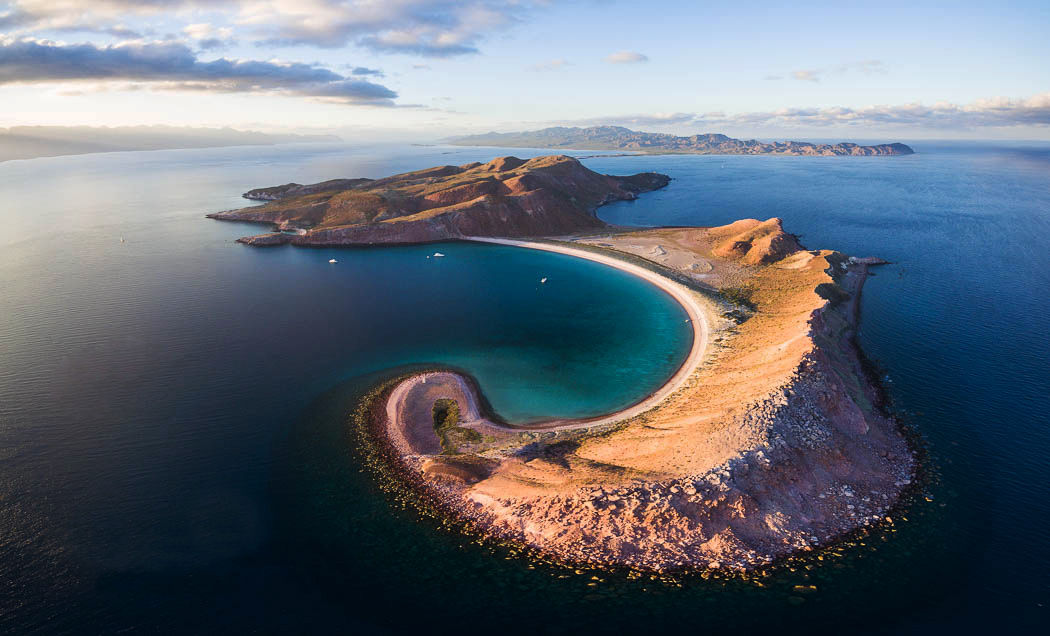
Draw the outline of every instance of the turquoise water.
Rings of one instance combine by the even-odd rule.
[[[390,505],[361,466],[344,421],[358,394],[382,378],[418,363],[453,364],[474,373],[497,411],[512,420],[599,413],[637,400],[671,374],[689,342],[679,309],[660,292],[622,273],[568,257],[509,248],[460,244],[364,250],[249,249],[231,242],[253,227],[203,220],[202,213],[243,205],[238,193],[255,186],[345,176],[371,176],[501,155],[497,149],[313,146],[113,154],[0,164],[0,485],[0,631],[53,633],[134,631],[186,633],[308,631],[471,633],[489,624],[506,633],[775,629],[779,633],[975,633],[1044,622],[1050,493],[1046,484],[1050,359],[1046,236],[1050,235],[1050,150],[1041,146],[913,144],[918,155],[898,158],[632,157],[586,159],[590,167],[615,174],[654,169],[676,178],[667,189],[602,209],[602,217],[618,223],[711,225],[746,217],[780,216],[808,245],[891,258],[865,288],[861,342],[886,369],[889,388],[906,420],[927,438],[938,479],[896,532],[802,571],[778,573],[763,588],[692,580],[681,588],[610,578],[598,587],[486,551]],[[797,584],[818,585],[818,593],[800,597]]]

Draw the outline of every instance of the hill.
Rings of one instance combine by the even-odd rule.
[[[484,164],[448,165],[377,179],[339,179],[307,186],[295,184],[256,189],[244,194],[248,198],[270,201],[264,205],[211,214],[209,218],[273,224],[277,232],[241,239],[251,245],[274,245],[278,244],[319,245],[431,242],[467,236],[547,236],[562,235],[605,226],[593,213],[596,208],[611,201],[634,199],[638,194],[665,186],[671,180],[667,176],[648,172],[631,176],[606,176],[590,170],[572,157],[557,155],[524,160],[514,157],[501,157]]]

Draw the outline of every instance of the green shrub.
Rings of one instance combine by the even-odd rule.
[[[753,286],[749,284],[739,287],[726,287],[719,289],[720,294],[728,301],[736,305],[742,306],[754,311],[756,307],[752,299],[755,290]]]
[[[457,454],[459,443],[478,443],[482,441],[482,435],[474,429],[459,426],[460,412],[457,400],[446,398],[442,398],[435,401],[432,409],[434,429],[439,438],[444,454]]]

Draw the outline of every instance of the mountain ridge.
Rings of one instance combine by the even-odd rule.
[[[754,139],[740,140],[718,133],[707,133],[688,136],[679,136],[668,133],[641,132],[618,126],[569,127],[559,126],[530,131],[503,133],[492,132],[448,138],[446,142],[453,145],[476,146],[523,147],[588,150],[618,150],[648,153],[775,155],[806,156],[885,156],[914,154],[914,150],[903,143],[864,145],[847,142],[834,144],[792,141],[776,142],[761,142]]]

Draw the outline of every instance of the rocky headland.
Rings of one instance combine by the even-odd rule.
[[[457,137],[448,140],[450,144],[466,146],[519,147],[588,150],[617,150],[648,153],[715,154],[738,155],[851,156],[909,155],[914,153],[913,149],[903,143],[892,143],[865,146],[847,142],[834,144],[791,141],[777,142],[765,142],[735,139],[722,134],[700,134],[688,136],[677,136],[673,134],[642,132],[616,126],[595,126],[591,127],[554,127],[531,131],[504,133],[489,133]]]
[[[664,175],[645,173],[629,176],[609,176],[591,171],[574,158],[561,155],[524,160],[514,157],[502,157],[486,163],[473,163],[460,166],[444,166],[377,179],[339,179],[306,186],[294,184],[251,190],[244,197],[268,202],[264,205],[211,214],[209,218],[271,224],[276,231],[239,240],[252,245],[358,245],[431,242],[474,236],[534,237],[569,234],[604,227],[593,211],[607,202],[634,199],[641,193],[666,186],[670,179]]]

